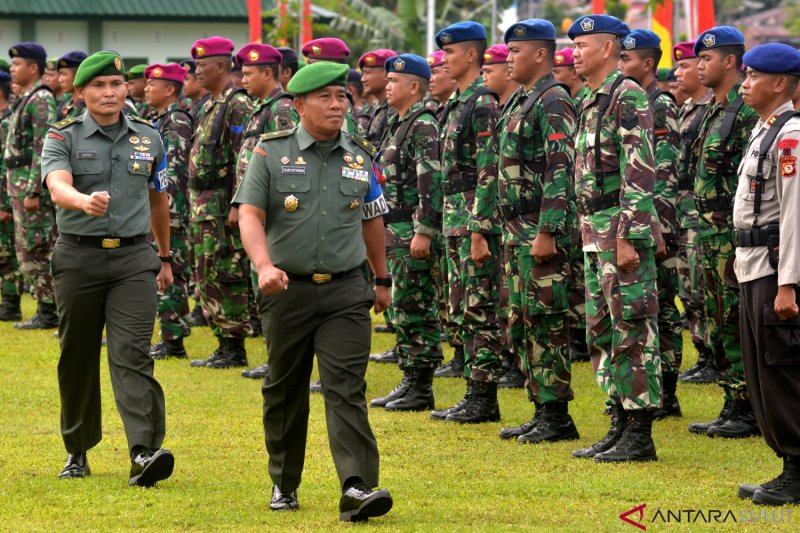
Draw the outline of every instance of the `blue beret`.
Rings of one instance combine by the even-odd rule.
[[[57,64],[57,68],[75,68],[79,67],[83,60],[85,60],[89,55],[81,51],[73,51],[66,54],[59,59]]]
[[[435,37],[436,42],[440,49],[447,45],[466,41],[487,40],[487,36],[485,28],[479,23],[472,21],[466,21],[453,24],[439,31]]]
[[[9,49],[9,56],[12,58],[17,57],[45,62],[47,59],[47,55],[45,49],[41,44],[34,42],[21,42],[16,44]]]
[[[769,43],[754,47],[749,51],[744,54],[743,62],[747,67],[760,72],[774,74],[787,74],[796,76],[800,76],[800,52],[788,45],[780,43]]]
[[[12,80],[11,76],[8,72],[1,70],[0,71],[0,84],[6,84],[11,82]]]
[[[507,45],[510,41],[535,40],[556,40],[556,33],[554,25],[549,21],[541,19],[527,19],[514,24],[507,29],[504,36],[504,41]]]
[[[661,38],[654,32],[647,30],[638,29],[632,31],[622,41],[622,46],[624,50],[651,49],[660,49],[661,45]]]
[[[745,45],[745,39],[743,34],[736,28],[729,26],[718,26],[705,31],[698,36],[694,45],[694,52],[696,56],[702,51],[729,45]]]
[[[578,36],[584,35],[604,33],[616,35],[621,39],[627,36],[631,30],[624,22],[617,18],[609,15],[599,14],[601,15],[590,15],[581,17],[574,22],[567,32],[569,38],[573,40]]]
[[[401,54],[401,55],[388,58],[385,63],[384,67],[387,73],[392,72],[403,74],[411,74],[430,80],[431,76],[431,71],[430,66],[426,59],[414,54]]]

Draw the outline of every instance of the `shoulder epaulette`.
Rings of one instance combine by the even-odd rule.
[[[54,124],[53,127],[58,130],[62,130],[71,125],[78,122],[82,122],[82,117],[73,118],[75,117],[69,117]]]
[[[370,157],[374,157],[377,152],[377,148],[365,138],[360,136],[356,134],[352,134],[351,137],[354,142],[365,150],[366,150]]]
[[[155,126],[152,121],[143,118],[138,116],[132,115],[128,117],[128,118],[136,122],[138,122],[149,126],[155,128]]]
[[[291,130],[283,130],[274,132],[266,133],[260,135],[260,140],[265,141],[271,140],[288,137],[293,134],[294,130],[290,129]]]

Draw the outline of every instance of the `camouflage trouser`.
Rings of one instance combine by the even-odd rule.
[[[161,338],[170,341],[189,336],[191,331],[190,320],[190,312],[188,300],[188,280],[191,275],[191,270],[188,264],[188,256],[190,247],[182,230],[170,236],[170,247],[174,254],[172,263],[173,285],[163,292],[158,292],[157,308]]]
[[[631,273],[617,268],[616,251],[596,252],[585,252],[586,309],[587,313],[587,342],[595,369],[597,382],[613,402],[620,402],[625,410],[646,409],[658,407],[661,401],[661,362],[658,352],[658,301],[656,283],[656,266],[652,249],[638,250],[641,265]]]
[[[510,318],[509,295],[509,282],[504,265],[507,261],[507,250],[501,246],[499,260],[500,261],[499,274],[498,305],[498,316],[500,327],[501,341],[502,351],[501,355],[503,359],[509,359],[510,363],[521,367],[521,361],[515,359],[513,347],[510,334]]]
[[[386,310],[383,311],[383,315],[384,319],[386,325],[395,328],[396,326],[396,320],[394,308],[393,306],[389,306]],[[387,256],[387,271],[391,273],[391,265]]]
[[[438,366],[442,359],[438,315],[436,286],[433,280],[432,267],[437,263],[434,255],[424,260],[413,259],[408,248],[387,248],[387,258],[393,282],[391,294],[397,341],[396,350],[401,368],[421,368]]]
[[[249,299],[249,265],[237,230],[224,229],[224,246],[220,244],[217,220],[194,222],[195,269],[201,304],[204,310],[209,312],[209,323],[215,336],[242,338],[251,335],[248,309]]]
[[[573,245],[568,252],[569,256],[570,279],[569,280],[570,289],[568,297],[569,301],[568,316],[570,323],[571,335],[580,335],[585,336],[586,326],[586,308],[584,260],[584,254],[580,246],[581,238],[579,229],[576,226],[573,236]]]
[[[433,253],[436,257],[436,262],[431,267],[432,276],[437,288],[438,302],[438,317],[441,331],[444,331],[448,342],[453,347],[463,345],[459,335],[459,329],[457,324],[451,316],[449,308],[449,285],[447,279],[447,258],[445,237],[441,234],[432,240],[432,245]]]
[[[659,340],[659,351],[661,358],[662,372],[677,372],[681,366],[683,346],[681,316],[676,304],[679,283],[677,269],[677,258],[678,246],[677,242],[668,242],[666,248],[666,257],[657,261],[657,282],[659,306],[658,320]]]
[[[680,243],[678,258],[679,295],[685,310],[693,345],[702,347],[705,343],[706,327],[704,313],[704,276],[702,262],[700,235],[696,228],[683,228],[680,232]]]
[[[569,274],[568,251],[561,247],[558,257],[539,265],[531,254],[531,245],[507,246],[505,270],[509,285],[509,331],[515,353],[521,357],[529,379],[530,397],[539,404],[557,401],[572,401],[569,321],[567,315],[569,290],[568,281]]]
[[[477,381],[488,382],[495,380],[502,346],[502,341],[498,313],[499,267],[501,260],[499,253],[499,237],[495,235],[485,235],[489,248],[490,256],[482,267],[476,267],[471,258],[471,236],[447,237],[448,280],[450,289],[450,315],[458,326],[465,353],[465,376]]]
[[[50,268],[52,249],[57,236],[55,221],[55,207],[49,195],[41,195],[40,200],[40,208],[35,212],[25,212],[22,199],[13,199],[13,209],[15,232],[15,246],[21,272],[34,288],[34,297],[40,303],[55,304],[54,284]]]
[[[0,222],[0,294],[7,296],[12,296],[21,295],[23,283],[23,279],[20,271],[14,246],[14,222],[10,220],[6,223]]]
[[[702,251],[702,262],[704,271],[705,293],[706,344],[712,351],[717,370],[725,376],[719,383],[724,387],[726,399],[747,400],[747,393],[742,358],[739,323],[739,297],[738,284],[733,268],[735,253],[732,230],[701,237]]]

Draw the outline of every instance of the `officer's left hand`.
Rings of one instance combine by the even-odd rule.
[[[431,240],[429,236],[422,234],[416,233],[412,238],[410,245],[410,255],[415,259],[422,260],[427,258],[430,254],[430,246]]]
[[[26,196],[23,200],[23,206],[26,212],[31,213],[39,210],[40,202],[39,197],[30,197]]]
[[[781,320],[785,320],[793,318],[797,316],[799,312],[796,301],[795,288],[791,285],[781,285],[778,289],[778,293],[774,302],[774,310]]]
[[[557,252],[555,241],[551,233],[547,232],[539,232],[535,238],[531,248],[531,253],[538,264],[545,262],[556,256]]]
[[[479,233],[473,232],[471,236],[471,257],[473,262],[478,268],[482,268],[486,261],[491,255],[489,250],[487,241],[483,235]]]
[[[235,207],[231,207],[227,220],[227,223],[230,229],[238,229],[239,219],[239,210]]]
[[[640,259],[638,254],[631,242],[623,238],[617,238],[617,266],[628,273],[632,272],[638,268],[640,263]]]
[[[162,263],[161,269],[158,274],[156,278],[157,286],[159,291],[163,292],[173,284],[173,277],[171,265],[170,263]]]
[[[375,289],[376,296],[373,310],[377,314],[381,313],[389,307],[391,303],[391,299],[388,287],[382,286],[376,286]]]

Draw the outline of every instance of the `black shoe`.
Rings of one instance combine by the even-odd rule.
[[[208,326],[208,323],[202,310],[202,307],[198,304],[196,304],[191,314],[190,319],[190,323],[191,327],[201,327]]]
[[[738,494],[737,494],[740,499],[751,499],[757,490],[769,490],[778,487],[786,474],[787,466],[786,458],[783,459],[783,470],[777,477],[769,481],[759,485],[743,484],[739,484]]]
[[[386,363],[397,364],[399,361],[396,351],[395,347],[393,347],[382,353],[369,354],[369,360],[378,363]]]
[[[714,369],[707,366],[702,368],[696,372],[682,379],[682,382],[696,384],[704,384],[717,383],[722,379],[722,375]]]
[[[676,394],[678,375],[676,372],[663,372],[662,377],[662,406],[656,409],[653,414],[654,419],[662,419],[668,417],[682,417],[682,411]]]
[[[435,410],[431,412],[430,417],[433,420],[445,420],[450,413],[454,413],[460,411],[467,403],[473,395],[473,380],[466,380],[467,382],[464,398],[454,405],[448,408],[441,410]]]
[[[403,395],[410,386],[411,369],[407,367],[404,371],[403,377],[400,383],[386,396],[373,399],[370,403],[370,407],[385,407],[390,402],[403,396]]]
[[[627,414],[620,405],[615,404],[612,408],[610,426],[609,430],[606,435],[593,445],[573,451],[572,456],[578,458],[593,458],[598,454],[606,451],[612,448],[620,438],[628,422]]]
[[[269,367],[267,362],[262,365],[251,369],[247,369],[242,371],[241,375],[246,378],[257,379],[264,379],[268,375]]]
[[[216,369],[224,369],[242,367],[248,366],[245,347],[243,338],[229,338],[221,337],[219,340],[220,344],[217,357],[212,359],[207,360],[205,367]]]
[[[374,327],[374,331],[377,333],[386,333],[388,334],[395,333],[395,329],[390,325],[387,325],[379,324]]]
[[[159,481],[166,479],[172,474],[174,466],[174,457],[170,451],[166,449],[161,449],[151,453],[139,453],[132,461],[129,479],[129,486],[153,487]]]
[[[34,316],[25,322],[15,324],[14,327],[17,329],[27,330],[38,329],[51,329],[59,327],[59,321],[56,310],[55,304],[40,303]]]
[[[711,437],[734,438],[743,438],[753,436],[757,436],[761,434],[760,428],[759,428],[749,400],[735,401],[728,415],[727,419],[718,424],[710,426],[705,434]]]
[[[531,431],[539,422],[542,416],[542,409],[540,405],[535,408],[535,414],[531,419],[517,426],[508,427],[504,427],[499,430],[499,438],[506,440],[514,439]]]
[[[525,384],[526,379],[523,373],[516,365],[512,365],[497,381],[499,388],[523,388]]]
[[[436,369],[434,373],[434,377],[455,378],[464,377],[464,371],[465,363],[463,346],[456,346],[454,349],[454,357],[447,363]]]
[[[575,440],[581,438],[572,418],[568,412],[568,402],[552,402],[543,405],[541,410],[542,414],[539,423],[528,432],[518,437],[517,441],[523,443],[529,443],[556,442],[566,440]]]
[[[689,432],[697,434],[706,434],[710,427],[723,424],[727,418],[733,406],[733,402],[729,400],[726,400],[718,416],[713,420],[708,422],[694,423],[690,424],[688,428]]]
[[[261,321],[259,317],[253,317],[255,318],[250,318],[249,323],[251,331],[251,335],[250,336],[254,338],[258,338],[262,336],[262,328]]]
[[[321,381],[312,381],[314,382],[310,382],[309,389],[310,393],[322,393],[323,391]]]
[[[393,501],[388,491],[384,489],[372,490],[370,486],[366,483],[358,483],[343,492],[339,503],[340,517],[340,521],[348,521],[352,522],[365,521],[371,517],[376,517],[384,515],[390,511],[393,505]]]
[[[401,396],[385,404],[386,411],[420,411],[434,408],[435,401],[432,386],[434,368],[430,367],[426,368],[412,368],[408,380],[408,385]]]
[[[780,506],[788,504],[794,504],[800,502],[800,464],[786,461],[785,465],[783,477],[768,489],[764,488],[757,490],[753,495],[752,499],[753,503],[763,505]]]
[[[704,368],[705,368],[705,365],[697,364],[685,371],[678,374],[678,378],[682,381],[688,377],[693,375]]]
[[[179,338],[175,340],[163,340],[156,344],[151,346],[149,354],[153,359],[159,360],[171,357],[187,359],[187,353],[184,346],[183,338]]]
[[[609,450],[594,455],[594,462],[638,462],[657,461],[657,455],[652,436],[653,411],[640,409],[638,410],[628,411],[628,422],[619,439]]]
[[[22,319],[21,307],[20,306],[20,295],[12,295],[2,294],[2,301],[0,304],[0,321],[18,321]]]
[[[274,485],[273,488],[271,500],[269,506],[272,511],[294,511],[299,508],[299,504],[297,498],[296,490],[284,493],[278,487]]]
[[[59,475],[59,479],[75,479],[87,477],[91,474],[87,459],[86,453],[68,453],[68,456],[65,465]]]
[[[478,382],[471,379],[472,383],[472,393],[460,410],[448,413],[445,420],[449,422],[466,423],[496,422],[501,419],[499,407],[497,400],[497,383],[493,382]]]
[[[590,361],[590,355],[585,336],[585,331],[581,331],[578,333],[571,334],[570,349],[570,357],[571,361],[576,362]]]

